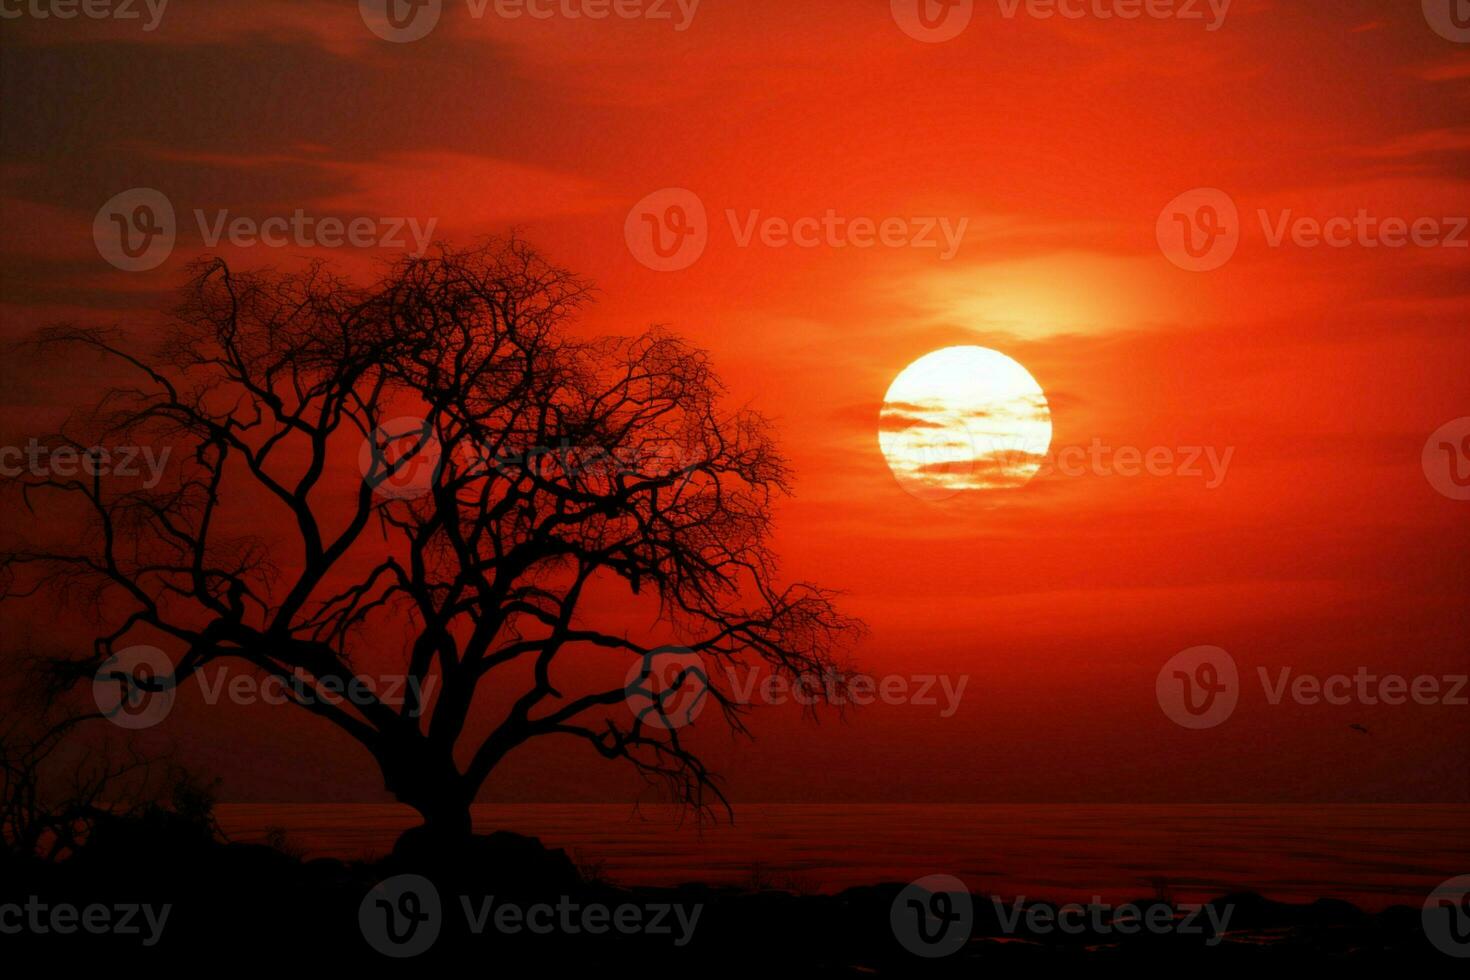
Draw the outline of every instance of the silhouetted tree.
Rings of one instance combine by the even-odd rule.
[[[203,782],[183,768],[143,757],[133,745],[86,744],[79,737],[88,723],[105,717],[97,711],[55,710],[46,678],[23,670],[14,676],[31,682],[0,696],[0,867],[66,859],[93,844],[99,829],[149,822],[169,824],[177,844],[180,830],[201,839],[212,839],[219,830],[213,819],[214,784]]]
[[[82,451],[97,444],[169,446],[168,477],[153,487],[100,472],[24,474],[13,481],[37,519],[31,541],[0,556],[0,583],[9,599],[82,594],[103,622],[91,650],[62,660],[77,681],[89,677],[130,643],[166,644],[174,673],[139,688],[180,684],[208,664],[231,659],[284,680],[305,678],[308,692],[349,690],[363,656],[381,659],[395,623],[408,626],[399,669],[410,681],[397,705],[358,685],[350,699],[308,696],[302,705],[348,733],[373,753],[389,790],[424,816],[426,832],[454,839],[470,831],[469,805],[506,754],[538,736],[566,735],[633,766],[697,808],[724,802],[718,786],[667,713],[705,697],[729,725],[744,731],[743,710],[719,672],[698,666],[740,659],[792,677],[826,674],[855,623],[836,613],[829,594],[809,584],[778,585],[770,540],[771,502],[787,490],[788,471],[759,415],[721,409],[722,390],[704,354],[658,329],[632,339],[577,340],[565,324],[588,296],[588,285],[513,240],[397,261],[370,287],[359,287],[317,265],[299,273],[237,273],[217,259],[194,266],[172,328],[150,353],[113,330],[57,327],[38,338],[39,348],[98,351],[135,375],[70,424],[88,437],[62,436]],[[659,627],[698,657],[659,677],[661,647],[587,618],[582,598],[591,584],[620,580],[628,593],[657,599]],[[620,659],[619,682],[572,694],[560,654],[574,649]],[[478,694],[510,685],[514,697],[487,722],[471,718]],[[631,691],[645,691],[644,710],[626,710]]]
[[[75,850],[96,818],[110,811],[100,798],[110,784],[141,764],[135,759],[122,765],[94,762],[72,770],[69,779],[61,780],[49,773],[54,786],[48,787],[47,764],[54,758],[68,735],[87,719],[87,714],[73,714],[47,724],[23,727],[16,715],[10,716],[0,734],[0,856],[7,860],[54,859]]]

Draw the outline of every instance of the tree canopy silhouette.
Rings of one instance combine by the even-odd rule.
[[[423,815],[427,832],[454,837],[470,833],[469,804],[510,752],[539,736],[564,735],[632,766],[696,808],[722,804],[721,790],[670,713],[705,698],[729,726],[744,731],[743,706],[712,663],[739,661],[793,678],[831,672],[858,624],[837,613],[829,593],[811,584],[779,584],[771,542],[771,502],[788,490],[788,471],[760,415],[722,408],[723,390],[704,353],[660,329],[632,338],[578,339],[567,323],[588,298],[589,286],[515,239],[463,250],[445,248],[394,263],[368,288],[315,265],[300,273],[236,272],[219,259],[194,265],[169,331],[146,352],[119,331],[56,326],[36,339],[42,349],[95,350],[133,375],[71,421],[58,442],[169,446],[167,477],[151,487],[103,472],[21,474],[12,483],[38,517],[28,542],[0,556],[6,599],[85,597],[98,622],[90,649],[57,659],[70,681],[88,679],[131,643],[165,644],[173,673],[154,685],[182,684],[206,665],[232,659],[271,676],[355,696],[296,699],[368,748],[392,793]],[[612,581],[631,601],[656,603],[658,625],[687,653],[660,676],[663,645],[590,617],[584,595]],[[398,704],[353,684],[360,662],[392,652],[408,682]],[[559,657],[571,650],[618,659],[618,682],[580,691]],[[510,694],[487,722],[475,710],[487,689]]]

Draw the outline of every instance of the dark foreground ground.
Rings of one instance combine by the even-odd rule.
[[[1127,934],[1110,912],[1094,916],[1072,911],[1065,931],[1053,924],[1051,906],[1022,907],[972,895],[969,921],[958,920],[957,896],[940,900],[896,882],[823,895],[689,885],[671,889],[623,888],[589,879],[559,851],[546,850],[532,839],[504,833],[481,838],[449,860],[400,855],[373,862],[305,861],[268,846],[224,843],[162,820],[100,826],[87,850],[59,864],[8,863],[0,867],[0,964],[34,953],[41,962],[180,967],[359,967],[484,966],[495,973],[586,968],[651,976],[668,969],[691,975],[859,976],[977,976],[1002,966],[1171,966],[1210,970],[1272,965],[1411,969],[1414,975],[1459,975],[1466,963],[1437,949],[1424,937],[1420,908],[1394,907],[1373,915],[1337,901],[1288,906],[1250,894],[1223,896],[1198,913],[1170,907],[1157,897],[1140,898],[1136,910],[1156,925]],[[1228,926],[1217,936],[1215,926],[1229,910]]]

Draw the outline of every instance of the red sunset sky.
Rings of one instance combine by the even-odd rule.
[[[683,30],[673,20],[476,17],[454,0],[430,36],[400,45],[373,36],[352,1],[171,2],[154,31],[121,20],[5,20],[0,68],[0,324],[8,342],[57,319],[158,331],[190,258],[218,253],[240,267],[289,267],[320,257],[364,277],[395,249],[206,245],[193,214],[413,217],[458,244],[517,228],[551,259],[596,281],[599,295],[576,329],[625,335],[659,322],[708,349],[735,402],[773,417],[797,487],[777,513],[784,575],[834,587],[870,630],[853,655],[868,673],[968,677],[960,706],[880,705],[810,725],[788,707],[755,713],[753,745],[711,731],[703,740],[736,801],[1469,801],[1470,710],[1461,705],[1270,705],[1256,673],[1455,675],[1470,673],[1470,503],[1437,491],[1420,461],[1431,432],[1470,413],[1470,230],[1439,246],[1271,244],[1282,217],[1432,220],[1448,239],[1470,204],[1470,46],[1440,36],[1416,2],[1235,0],[1214,31],[1206,18],[1040,18],[985,0],[954,39],[928,44],[902,31],[886,0],[703,0]],[[896,484],[877,445],[878,410],[890,381],[916,357],[953,344],[992,347],[1023,363],[1047,393],[1058,447],[1208,448],[1230,462],[1217,486],[1205,475],[1045,474],[1021,489],[918,500]],[[371,760],[325,725],[287,709],[209,707],[187,694],[170,723],[147,737],[223,777],[226,800],[383,800]],[[941,248],[741,245],[740,230],[756,211],[763,218],[942,218],[967,228],[952,258]],[[576,745],[549,743],[516,754],[486,787],[489,800],[628,800],[637,783]],[[1200,732],[1175,726],[1155,702],[1154,677],[1173,654],[1205,643],[1229,650],[1245,678],[1238,711],[1224,725]],[[96,366],[8,356],[0,369],[6,445],[54,428],[83,391],[107,379]],[[99,257],[92,220],[112,196],[140,186],[164,193],[179,215],[177,247],[155,270],[127,273]],[[1201,186],[1223,190],[1239,209],[1239,250],[1212,272],[1181,269],[1160,248],[1155,225],[1169,201]],[[641,262],[624,233],[631,208],[666,187],[691,191],[708,213],[708,248],[688,268],[658,272]],[[13,636],[50,625],[6,609]]]

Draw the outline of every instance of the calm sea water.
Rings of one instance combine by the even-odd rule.
[[[1374,911],[1396,902],[1416,906],[1447,877],[1470,872],[1470,807],[1402,805],[753,805],[737,807],[735,823],[699,826],[671,809],[606,805],[480,805],[474,811],[477,831],[509,830],[536,836],[622,884],[674,884],[693,881],[747,885],[757,881],[803,891],[829,891],[882,881],[906,881],[935,872],[956,875],[978,892],[1059,900],[1124,900],[1149,895],[1162,883],[1181,901],[1211,898],[1235,890],[1251,890],[1288,902],[1338,897]],[[275,827],[308,856],[365,857],[388,853],[397,834],[417,822],[412,811],[393,805],[220,805],[220,824],[234,840],[261,841]]]

